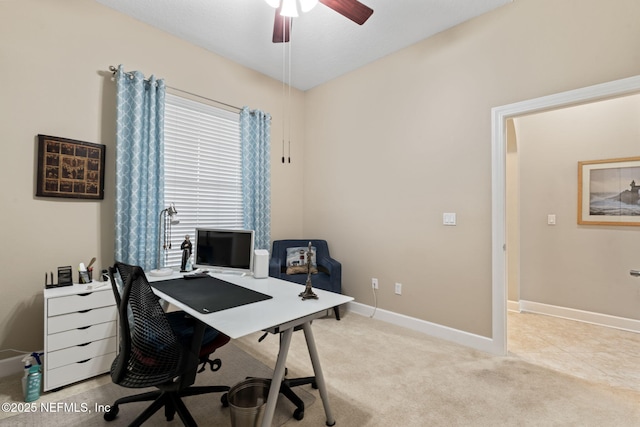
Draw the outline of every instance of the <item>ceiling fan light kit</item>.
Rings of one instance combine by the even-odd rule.
[[[287,17],[299,17],[296,4],[296,0],[283,0],[282,2],[282,6],[280,12],[281,15]]]
[[[311,10],[318,4],[318,0],[300,0],[300,7],[302,12],[305,13]]]
[[[303,14],[311,10],[318,4],[318,0],[265,0],[270,6],[277,9],[280,8],[280,15],[288,17],[298,17],[298,6]]]
[[[312,9],[317,3],[321,3],[359,25],[364,24],[373,13],[372,9],[357,0],[265,0],[270,6],[276,8],[275,15],[273,36],[272,39],[273,43],[286,43],[290,41],[291,23],[292,18],[299,16],[298,11],[298,5],[303,13]]]

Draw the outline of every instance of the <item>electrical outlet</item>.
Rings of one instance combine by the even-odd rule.
[[[379,287],[378,283],[378,279],[376,278],[372,278],[371,281],[372,289],[378,289]]]
[[[400,295],[402,294],[402,284],[396,282],[395,285],[395,294]]]

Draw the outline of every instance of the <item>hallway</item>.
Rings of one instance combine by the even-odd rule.
[[[508,340],[508,351],[510,355],[516,355],[529,362],[594,382],[604,383],[616,387],[640,391],[640,334],[571,320],[530,313],[520,313],[509,311],[507,320]]]

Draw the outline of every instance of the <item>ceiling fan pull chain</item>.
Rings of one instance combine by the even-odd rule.
[[[289,53],[288,58],[289,62],[288,71],[288,106],[289,112],[288,117],[289,115],[288,122],[289,130],[288,134],[289,138],[288,143],[288,163],[291,164],[291,127],[292,119],[291,96],[291,87],[292,75],[291,71],[292,57],[292,45],[293,43],[291,39],[289,42]],[[289,21],[289,31],[291,31],[292,23],[292,18]]]
[[[285,96],[285,74],[286,56],[286,52],[284,43],[283,42],[282,63],[282,163],[285,164],[285,119],[286,115]],[[284,35],[285,28],[285,24],[286,20],[282,19],[282,30]]]

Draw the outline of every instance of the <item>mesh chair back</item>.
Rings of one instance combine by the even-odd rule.
[[[118,306],[120,326],[120,351],[112,366],[111,373],[113,382],[125,387],[138,388],[153,386],[171,382],[182,373],[184,350],[174,333],[159,302],[159,298],[154,293],[141,268],[116,262],[115,268],[110,269],[112,285]],[[122,294],[118,289],[115,277],[116,269],[123,282]]]

